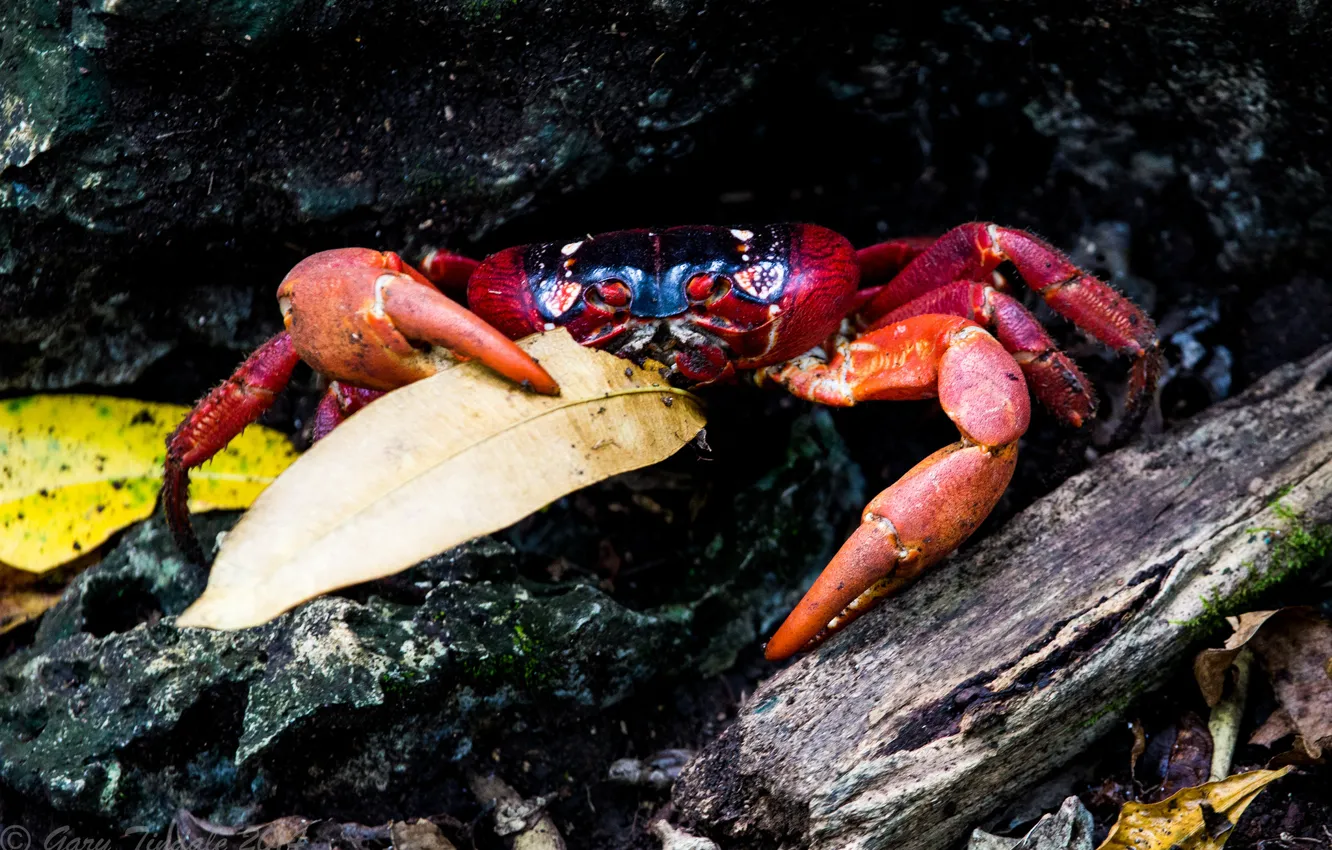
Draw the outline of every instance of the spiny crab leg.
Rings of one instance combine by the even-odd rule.
[[[1021,366],[1034,394],[1050,412],[1072,427],[1079,427],[1095,413],[1095,399],[1091,385],[1075,362],[1060,350],[1036,317],[1014,298],[988,284],[957,282],[931,291],[894,310],[872,324],[867,331],[888,326],[918,315],[945,314],[966,317],[993,331],[1000,342]]]
[[[862,327],[873,326],[877,320],[933,290],[958,281],[986,281],[1003,261],[1011,262],[1027,285],[1040,294],[1053,309],[1113,349],[1134,359],[1129,382],[1129,409],[1140,409],[1142,397],[1155,385],[1161,367],[1154,323],[1132,302],[1093,275],[1075,265],[1057,249],[1029,233],[984,222],[974,222],[951,229],[907,265],[888,285],[881,287],[856,316]]]
[[[203,550],[190,525],[188,512],[189,470],[206,462],[272,405],[276,397],[286,386],[294,368],[300,359],[293,346],[291,336],[284,331],[271,338],[250,355],[231,377],[215,388],[196,406],[168,437],[163,490],[163,503],[166,520],[179,549],[194,563],[204,563]]]
[[[1000,343],[971,321],[955,316],[923,315],[866,334],[842,346],[829,363],[806,357],[768,370],[767,376],[801,398],[844,407],[861,401],[928,398],[937,395],[944,410],[962,434],[962,439],[925,459],[867,505],[860,526],[845,543],[766,646],[765,656],[777,661],[814,646],[957,548],[984,521],[1003,493],[1015,468],[1018,440],[1030,423],[1029,393],[1018,364]]]

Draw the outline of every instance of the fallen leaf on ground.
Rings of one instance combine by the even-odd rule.
[[[1163,799],[1185,788],[1201,785],[1207,781],[1211,767],[1213,744],[1212,737],[1202,720],[1195,712],[1188,712],[1180,719],[1164,773],[1164,778],[1159,790],[1151,799],[1156,800]]]
[[[1261,770],[1232,776],[1220,781],[1182,790],[1167,799],[1151,804],[1126,803],[1100,850],[1220,850],[1245,809],[1268,784],[1288,773],[1291,768],[1285,767],[1278,770]]]
[[[1319,759],[1325,747],[1332,746],[1332,676],[1328,668],[1332,660],[1332,625],[1308,608],[1293,607],[1279,610],[1244,614],[1235,622],[1236,632],[1227,640],[1225,649],[1204,650],[1195,661],[1195,673],[1206,700],[1214,706],[1213,695],[1219,699],[1230,664],[1245,645],[1253,651],[1267,675],[1278,701],[1298,735],[1298,748],[1310,758]],[[1277,716],[1255,733],[1255,740],[1269,744],[1281,738],[1284,719]]]
[[[1266,623],[1250,643],[1267,673],[1278,701],[1289,717],[1299,735],[1303,750],[1312,758],[1318,759],[1326,747],[1332,747],[1332,679],[1328,676],[1327,666],[1332,654],[1332,625],[1309,609],[1284,609]]]
[[[61,594],[57,592],[49,592],[23,590],[0,594],[0,636],[40,616],[58,601]]]
[[[1197,657],[1194,664],[1195,677],[1209,707],[1216,705],[1222,698],[1227,674],[1235,658],[1247,643],[1269,618],[1276,615],[1279,611],[1261,611],[1241,614],[1238,618],[1233,617],[1227,618],[1235,631],[1226,641],[1224,648],[1203,650]]]
[[[658,374],[607,353],[579,346],[561,329],[519,342],[559,381],[563,392],[558,398],[532,394],[497,377],[475,362],[465,363],[390,393],[356,414],[298,460],[260,498],[223,541],[203,596],[177,618],[177,625],[234,629],[258,625],[305,601],[335,589],[396,573],[431,555],[509,525],[566,494],[613,475],[661,461],[689,442],[705,423],[698,399],[672,387]]]
[[[659,819],[651,822],[649,831],[662,842],[662,850],[719,850],[718,845],[709,839],[695,836],[673,826],[667,820]]]
[[[1296,732],[1296,727],[1290,716],[1284,708],[1279,707],[1272,711],[1267,720],[1250,736],[1249,743],[1255,745],[1269,748],[1278,741]]]
[[[41,395],[0,401],[0,562],[34,572],[44,572],[88,552],[121,528],[147,517],[153,510],[162,481],[166,438],[188,411],[187,407],[89,395]],[[193,475],[192,511],[245,508],[297,455],[285,436],[270,429],[251,427]]]
[[[492,812],[494,831],[514,850],[566,850],[566,845],[546,807],[556,794],[525,799],[503,780],[492,774],[474,774],[469,777],[468,784],[477,801]]]
[[[266,823],[245,827],[234,827],[218,824],[195,816],[183,808],[177,814],[175,822],[176,831],[183,840],[182,846],[226,848],[234,844],[249,850],[275,850],[288,847],[305,839],[307,832],[315,822],[299,816],[287,816]]]
[[[391,827],[391,837],[394,850],[456,850],[455,845],[446,838],[438,826],[429,820],[422,819],[410,823],[404,822],[393,823]]]
[[[397,821],[369,826],[357,823],[332,820],[313,821],[299,816],[286,816],[266,823],[236,827],[219,824],[194,816],[186,810],[178,810],[172,830],[177,841],[169,843],[171,847],[211,850],[377,850],[457,850],[433,820]],[[446,822],[454,819],[441,816]]]

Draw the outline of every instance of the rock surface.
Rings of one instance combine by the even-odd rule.
[[[512,731],[546,725],[552,733],[625,698],[646,682],[687,671],[724,669],[784,612],[793,578],[822,566],[836,542],[836,531],[859,506],[858,477],[825,413],[796,421],[789,456],[742,497],[722,536],[703,540],[689,534],[672,555],[694,558],[707,578],[672,603],[635,611],[586,581],[539,582],[522,577],[520,565],[537,557],[533,546],[526,557],[508,543],[485,538],[431,559],[400,577],[309,603],[261,628],[232,632],[176,628],[171,621],[202,589],[204,573],[183,563],[158,518],[133,529],[102,563],[81,575],[44,619],[32,645],[0,663],[0,781],[34,805],[64,815],[92,816],[117,828],[163,829],[179,807],[224,823],[250,823],[260,816],[319,811],[333,799],[357,796],[362,807],[387,809],[409,788],[455,776]],[[230,517],[208,518],[209,537],[230,526]]]
[[[479,233],[526,208],[539,193],[556,194],[585,186],[616,164],[641,164],[689,149],[689,127],[751,88],[760,71],[789,52],[799,33],[758,11],[763,4],[664,0],[641,6],[569,0],[358,3],[354,4],[119,0],[69,6],[53,0],[17,0],[0,11],[0,321],[5,325],[0,389],[129,383],[182,340],[248,349],[272,323],[270,293],[286,267],[309,250],[360,241],[411,252],[456,232]],[[250,312],[254,291],[265,293],[257,328]]]

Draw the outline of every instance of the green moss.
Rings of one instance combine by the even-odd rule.
[[[418,677],[418,672],[408,669],[399,668],[382,673],[379,678],[379,683],[381,690],[386,697],[396,696],[407,693],[411,690],[411,685]]]
[[[1332,552],[1332,525],[1309,522],[1305,516],[1279,501],[1284,492],[1271,507],[1281,522],[1280,527],[1264,527],[1249,529],[1250,533],[1263,535],[1270,546],[1265,570],[1250,562],[1243,563],[1249,574],[1224,598],[1217,592],[1202,600],[1203,613],[1183,625],[1191,640],[1201,640],[1219,630],[1227,617],[1258,609],[1264,604],[1270,590],[1311,566],[1326,560]]]
[[[521,682],[531,689],[539,689],[548,683],[546,654],[543,642],[533,638],[521,624],[514,623],[510,636],[511,651],[483,657],[465,666],[465,672],[478,684],[492,684],[501,683],[516,684]]]

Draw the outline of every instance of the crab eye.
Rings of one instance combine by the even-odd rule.
[[[589,295],[595,293],[604,304],[613,308],[622,308],[628,306],[631,300],[631,293],[629,288],[622,280],[611,278],[599,283],[589,291]]]
[[[701,302],[724,292],[728,284],[727,280],[724,276],[714,275],[706,273],[699,273],[690,278],[686,285],[686,293],[691,301]]]

